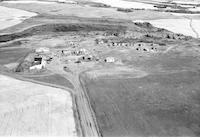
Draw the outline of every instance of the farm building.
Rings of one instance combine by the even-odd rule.
[[[91,55],[85,55],[87,56],[83,56],[82,59],[82,60],[87,62],[90,61],[94,60],[94,57]]]
[[[122,47],[120,46],[124,47],[128,47],[133,46],[133,43],[129,42],[111,42],[107,44],[109,45],[107,46],[113,46],[117,47],[115,46]]]
[[[135,42],[134,47],[142,47],[147,45],[147,43],[146,43],[138,42],[140,43],[136,43]]]
[[[46,54],[50,52],[50,49],[46,47],[40,47],[34,50],[36,51],[34,52],[38,53],[42,53]]]
[[[46,67],[46,61],[42,59],[41,64],[34,65],[29,68],[31,70],[36,70],[34,69],[39,70],[40,70]]]
[[[88,51],[85,49],[83,48],[79,50],[82,54],[88,54]]]
[[[34,57],[34,63],[36,63],[41,64],[42,60],[42,57]]]
[[[96,44],[104,44],[109,42],[109,40],[107,39],[97,39],[95,40]]]
[[[101,39],[97,39],[95,40],[96,44],[104,44],[104,41]]]
[[[106,57],[104,61],[108,63],[112,63],[115,62],[115,58],[113,57]]]
[[[43,67],[41,64],[39,65],[35,65],[30,67],[30,70],[41,70]]]
[[[80,49],[78,50],[72,51],[72,54],[77,56],[84,55],[89,53],[86,49],[82,48],[84,49]]]
[[[69,50],[63,50],[61,51],[63,55],[67,56],[71,55],[72,52]]]

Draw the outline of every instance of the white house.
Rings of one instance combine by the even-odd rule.
[[[42,69],[42,65],[41,64],[39,65],[35,65],[30,67],[29,69],[32,70],[41,70]]]
[[[40,70],[46,67],[46,62],[47,64],[46,60],[42,60],[41,64],[32,66],[28,69],[33,70]]]

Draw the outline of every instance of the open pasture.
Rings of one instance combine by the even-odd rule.
[[[134,78],[108,79],[106,77],[92,80],[85,77],[82,81],[89,96],[101,131],[104,136],[142,136],[140,137],[149,136],[181,136],[185,135],[192,136],[200,136],[200,128],[199,126],[200,122],[199,118],[200,114],[200,104],[199,100],[200,90],[200,84],[199,86],[200,77],[199,72],[186,71],[184,72],[179,72],[171,74],[160,74],[150,75],[140,78]]]

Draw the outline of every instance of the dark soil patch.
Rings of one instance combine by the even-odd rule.
[[[29,29],[25,30],[21,32],[10,34],[1,35],[0,38],[0,42],[6,42],[20,38],[23,38],[35,35],[46,34],[49,32],[57,33],[60,32],[80,31],[109,31],[107,30],[125,31],[126,29],[126,27],[125,26],[111,25],[93,24],[46,24],[44,25],[36,26]]]
[[[10,63],[19,62],[24,59],[24,58],[27,54],[31,52],[31,49],[27,48],[9,48],[11,49],[0,48],[0,63],[1,65]]]

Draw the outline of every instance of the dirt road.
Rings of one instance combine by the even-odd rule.
[[[193,19],[192,18],[188,19],[190,20],[190,26],[192,30],[196,35],[196,38],[199,38],[199,33],[198,33],[193,25]]]
[[[89,99],[87,95],[84,91],[82,86],[81,85],[79,80],[79,76],[80,70],[78,69],[79,67],[77,66],[77,69],[73,70],[73,74],[65,72],[63,69],[63,64],[60,64],[57,62],[56,66],[52,65],[48,66],[48,69],[57,74],[62,74],[62,76],[69,80],[72,83],[74,87],[74,92],[76,100],[76,106],[78,113],[80,119],[77,120],[79,120],[82,132],[82,136],[87,137],[100,137],[101,135],[101,134],[97,125],[96,118],[92,109],[90,103]]]

